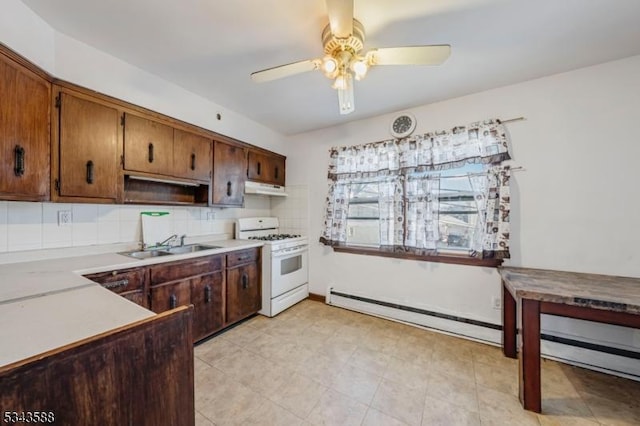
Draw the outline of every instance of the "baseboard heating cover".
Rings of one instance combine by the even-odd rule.
[[[501,345],[502,325],[463,317],[399,304],[346,293],[330,287],[327,291],[325,303],[334,306],[339,307],[452,335],[494,345]],[[640,381],[640,352],[590,343],[568,338],[555,336],[547,333],[543,330],[541,337],[541,352],[543,357],[578,366]]]

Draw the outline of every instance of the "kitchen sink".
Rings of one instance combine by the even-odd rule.
[[[138,251],[134,251],[119,253],[120,254],[140,259],[146,259],[154,257],[170,255],[171,253],[165,251],[157,250],[148,250],[144,251],[139,249]]]
[[[119,254],[140,259],[146,259],[161,256],[165,256],[169,255],[191,253],[207,250],[222,248],[221,246],[215,246],[199,244],[187,244],[189,245],[178,246],[152,250],[139,250],[119,253]]]
[[[162,251],[172,254],[178,254],[198,252],[198,251],[214,249],[223,248],[220,246],[214,246],[198,244],[187,244],[189,245],[171,247]]]

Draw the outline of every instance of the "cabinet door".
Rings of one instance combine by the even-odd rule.
[[[49,196],[49,153],[50,149],[49,126],[51,86],[47,81],[0,54],[0,199],[17,200],[46,200]]]
[[[219,271],[211,274],[201,276],[191,279],[191,302],[194,306],[194,324],[193,329],[194,341],[199,340],[222,328],[224,322],[223,313],[223,303],[224,297],[223,293],[224,275],[224,271]]]
[[[260,281],[258,271],[258,265],[255,263],[248,264],[227,270],[226,317],[226,323],[229,324],[236,322],[260,310],[261,306],[261,294]]]
[[[78,98],[65,93],[60,93],[59,162],[60,166],[59,179],[59,196],[115,199],[117,194],[117,177],[119,164],[118,157],[118,137],[119,115],[116,109],[84,99]]]
[[[173,169],[173,128],[169,126],[140,117],[134,115],[126,114],[125,118],[124,141],[124,167],[126,170],[143,172],[155,174],[172,175]]]
[[[260,152],[250,150],[248,156],[248,166],[247,175],[249,179],[257,181],[279,185],[285,185],[285,157],[274,154],[271,154]]]
[[[247,154],[244,148],[218,141],[214,141],[213,158],[213,187],[212,204],[216,205],[235,206],[243,206],[244,202],[244,189],[246,178],[246,168]]]
[[[160,313],[181,306],[190,304],[190,282],[187,280],[164,285],[151,287],[150,292],[151,295],[150,300],[151,304],[150,309],[156,313]]]
[[[209,181],[211,174],[211,140],[204,137],[177,129],[174,129],[174,136],[173,154],[174,168],[174,175],[178,177],[203,181]]]

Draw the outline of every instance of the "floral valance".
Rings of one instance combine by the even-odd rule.
[[[497,164],[510,158],[505,130],[499,120],[492,119],[456,127],[450,130],[424,134],[402,139],[398,139],[347,147],[332,148],[330,152],[330,161],[328,175],[329,179],[334,180],[341,178],[368,177],[411,173],[417,171],[433,171],[459,167],[467,163]]]

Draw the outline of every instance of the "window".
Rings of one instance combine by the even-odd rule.
[[[329,171],[330,180],[324,230],[320,241],[339,251],[363,252],[395,257],[422,258],[466,257],[468,261],[454,263],[481,264],[486,265],[499,263],[484,260],[509,257],[509,167],[500,165],[502,161],[509,159],[504,131],[499,122],[491,121],[458,127],[454,131],[430,134],[404,139],[350,147],[332,149]]]

